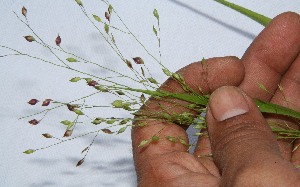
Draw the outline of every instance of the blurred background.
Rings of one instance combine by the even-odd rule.
[[[41,101],[45,99],[52,99],[57,101],[66,102],[91,94],[96,91],[82,82],[72,83],[68,80],[80,75],[76,72],[54,66],[38,60],[24,56],[9,56],[0,58],[0,117],[1,121],[0,130],[0,186],[10,187],[17,186],[31,187],[38,186],[73,186],[108,186],[125,187],[136,186],[136,177],[132,157],[130,129],[118,136],[101,133],[96,139],[83,164],[79,167],[75,167],[78,161],[84,156],[81,151],[91,143],[94,133],[29,155],[22,154],[23,151],[48,146],[58,141],[54,139],[47,139],[42,137],[42,133],[49,133],[58,137],[63,137],[65,127],[59,121],[74,119],[75,115],[62,108],[50,111],[40,124],[33,126],[27,122],[34,118],[41,119],[43,115],[31,117],[19,120],[18,118],[42,111],[46,107],[36,106],[30,106],[27,102],[31,99],[35,98]],[[191,0],[166,0],[162,1],[122,0],[111,0],[110,3],[126,25],[156,58],[160,59],[159,50],[162,52],[161,60],[171,71],[175,71],[182,67],[205,58],[233,55],[240,58],[251,42],[264,27],[246,17],[212,0],[201,1]],[[21,10],[24,5],[27,9],[27,17],[32,28],[48,45],[55,46],[54,41],[58,34],[62,39],[61,46],[66,50],[92,61],[130,76],[133,75],[85,16],[74,0],[47,0],[39,1],[12,0],[8,1],[0,1],[0,45],[10,47],[24,53],[57,63],[60,63],[49,50],[34,42],[29,43],[22,36],[33,35],[32,31],[17,18],[14,12],[24,21]],[[130,59],[139,56],[143,58],[152,75],[161,84],[166,78],[160,67],[132,37],[114,29],[110,29],[124,57]],[[232,0],[232,2],[260,13],[271,18],[285,11],[292,11],[300,13],[300,1],[292,1],[270,0],[262,1],[254,0],[248,1]],[[87,14],[104,34],[103,25],[93,20],[92,14],[98,15],[101,19],[105,20],[104,14],[108,6],[101,1],[90,1],[82,0]],[[107,117],[131,117],[126,113],[120,110],[112,110],[103,108],[86,111],[92,116]],[[98,67],[77,63],[73,67],[98,76],[110,76],[111,72]],[[111,102],[116,99],[107,94],[96,94],[86,99],[87,103],[97,105]],[[73,136],[84,134],[99,128],[92,125],[88,120],[80,119],[81,123],[76,126]],[[158,9],[161,30],[157,33],[161,39],[161,45],[159,49],[157,40],[152,30],[153,25],[157,27],[157,21],[153,15],[154,8]],[[113,12],[111,19],[111,25],[125,31],[124,26]],[[138,87],[137,83],[122,79],[117,79],[121,83],[125,83],[133,87]],[[8,49],[0,48],[0,56],[13,53]],[[71,57],[62,53],[57,53],[63,59]]]

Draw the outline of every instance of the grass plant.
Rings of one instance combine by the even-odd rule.
[[[78,7],[91,25],[104,40],[122,63],[131,74],[120,72],[80,56],[64,48],[63,42],[63,38],[58,34],[51,44],[45,42],[43,38],[32,28],[28,18],[29,7],[23,7],[20,12],[14,12],[15,16],[24,26],[28,28],[31,33],[23,38],[30,43],[34,42],[51,53],[56,60],[49,60],[12,48],[8,46],[0,45],[0,47],[9,51],[9,54],[1,54],[1,58],[6,58],[12,56],[19,56],[22,58],[31,58],[51,65],[78,73],[78,76],[70,78],[70,84],[85,84],[89,88],[93,88],[96,92],[68,102],[55,100],[55,98],[47,99],[40,101],[34,97],[27,102],[31,105],[37,105],[40,103],[45,109],[38,112],[19,118],[26,121],[33,126],[41,124],[44,118],[51,114],[52,111],[63,108],[67,111],[74,113],[74,119],[62,119],[60,123],[66,127],[62,138],[54,136],[50,133],[41,134],[44,138],[55,139],[58,141],[45,147],[27,149],[24,153],[29,154],[55,146],[93,133],[94,137],[89,145],[81,151],[85,154],[78,162],[76,166],[83,164],[87,155],[99,133],[114,134],[121,134],[135,126],[143,127],[148,125],[144,122],[144,118],[169,122],[184,126],[191,126],[197,130],[196,135],[200,136],[204,135],[201,130],[206,128],[205,115],[209,98],[209,95],[198,94],[200,92],[190,88],[186,83],[183,76],[179,73],[171,71],[162,61],[162,54],[160,48],[161,44],[160,31],[161,33],[159,10],[153,9],[153,16],[155,21],[152,29],[159,51],[158,57],[150,52],[147,48],[128,27],[108,0],[102,0],[103,5],[107,6],[107,11],[103,13],[104,17],[88,12],[85,8],[85,2],[80,0],[74,0]],[[151,73],[151,69],[145,65],[143,57],[137,56],[130,59],[125,57],[127,56],[119,47],[114,32],[123,33],[125,37],[132,37],[140,46],[152,59],[156,63],[161,67],[161,73],[178,82],[187,93],[171,93],[158,89],[161,85]],[[285,107],[255,99],[257,105],[262,113],[268,113],[288,116],[300,120],[300,113]],[[271,19],[247,9],[224,0],[216,0],[216,2],[231,8],[247,16],[257,22],[265,26],[271,21]],[[290,138],[296,139],[300,138],[300,131],[289,127],[270,123],[271,128],[277,135],[277,139]],[[144,105],[151,96],[158,100],[171,102],[172,106],[166,109],[162,104],[159,112],[140,113],[139,108]],[[104,109],[109,110],[121,109],[129,113],[132,117],[125,118],[114,116],[107,118],[99,116],[90,116],[88,113],[89,109],[98,110]],[[188,143],[180,137],[168,136],[160,137],[161,130],[148,139],[141,141],[139,146],[143,147],[164,138],[172,142],[179,143],[186,145],[188,149],[194,145]],[[96,105],[85,103],[86,99],[103,93],[111,95],[118,98],[111,103],[106,105]],[[73,136],[73,133],[82,118],[88,119],[91,125],[99,127],[98,129],[78,136]],[[82,66],[89,65],[111,72],[114,76],[106,77],[102,77],[77,68],[78,64]],[[201,115],[197,115],[188,112],[180,113],[170,113],[169,109],[177,106],[184,107]],[[113,18],[124,24],[121,29],[111,24]],[[136,83],[136,88],[118,81],[120,79]],[[174,102],[169,98],[184,101],[185,104]],[[268,92],[264,85],[257,85],[262,89]],[[201,63],[206,63],[204,58]]]

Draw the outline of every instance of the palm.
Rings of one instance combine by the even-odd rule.
[[[218,174],[214,175],[213,173],[219,173],[214,168],[212,172],[199,162],[196,157],[188,153],[184,152],[172,152],[154,157],[144,161],[148,163],[147,166],[147,173],[144,174],[148,176],[142,177],[143,179],[140,184],[140,186],[171,186],[169,187],[178,186],[184,186],[188,187],[193,186],[218,186],[220,178]]]

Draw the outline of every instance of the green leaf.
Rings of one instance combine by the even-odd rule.
[[[73,122],[72,122],[68,120],[65,120],[60,122],[61,123],[64,125],[70,126],[68,125],[73,125]]]
[[[109,29],[109,27],[105,22],[104,27],[105,31],[108,35]]]
[[[157,37],[157,31],[155,27],[154,26],[153,24],[153,31]]]
[[[31,154],[37,150],[29,149],[23,152],[23,153],[27,154]]]
[[[184,94],[170,94],[169,96],[174,98],[190,102],[195,104],[199,104],[202,105],[207,106],[208,102],[208,97],[200,95],[196,95]]]
[[[151,78],[147,78],[151,83],[155,84],[159,84],[154,78],[150,77]]]
[[[272,103],[268,103],[257,99],[255,99],[255,102],[261,112],[266,113],[270,113],[283,115],[300,119],[300,112],[295,111],[291,109],[278,105]]]
[[[78,62],[78,60],[74,58],[67,58],[66,60],[69,62]]]
[[[79,6],[83,6],[82,2],[80,1],[82,0],[75,0],[76,2]]]
[[[94,19],[99,22],[102,22],[101,18],[98,16],[93,14]]]
[[[143,147],[149,143],[149,140],[142,140],[139,145],[138,147]]]
[[[153,14],[156,18],[159,22],[159,15],[157,9],[154,9]]]
[[[120,129],[119,130],[117,133],[118,134],[122,133],[126,130],[127,126],[125,127],[123,127]]]
[[[68,81],[73,82],[77,82],[82,79],[79,77],[75,77],[71,79]]]
[[[158,90],[156,91],[139,89],[129,88],[124,89],[127,90],[143,93],[159,99],[161,97],[170,97],[182,100],[187,101],[191,103],[207,106],[209,97],[204,95],[200,95],[182,94],[176,94]]]
[[[268,24],[271,20],[271,19],[263,15],[250,10],[240,6],[232,3],[225,0],[215,0],[215,1],[224,5],[241,13],[252,19],[257,22],[264,26],[268,25]]]
[[[113,9],[112,5],[109,5],[108,10],[109,14],[111,14]]]
[[[84,114],[81,110],[77,109],[75,109],[74,112],[78,115],[84,115]]]

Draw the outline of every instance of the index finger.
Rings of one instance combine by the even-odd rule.
[[[239,87],[249,95],[250,97],[267,101],[271,99],[272,95],[264,90],[259,88],[259,83],[265,86],[269,92],[274,94],[282,77],[296,58],[300,51],[300,46],[299,27],[300,23],[299,14],[288,12],[280,15],[273,19],[270,23],[257,37],[247,50],[241,60],[242,60],[245,66],[245,78]]]

